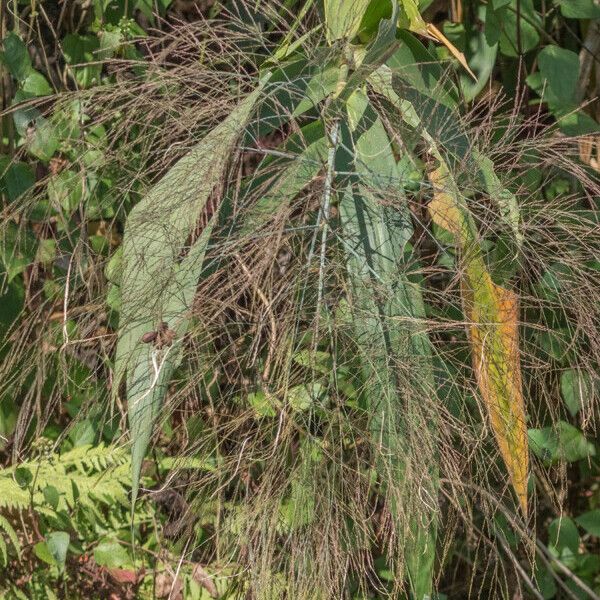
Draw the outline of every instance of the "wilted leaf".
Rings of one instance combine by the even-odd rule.
[[[137,583],[138,577],[135,571],[127,569],[113,568],[107,568],[107,572],[110,574],[111,578],[118,583],[123,584],[133,584]]]
[[[467,72],[476,83],[477,81],[477,77],[470,68],[463,53],[457,49],[435,25],[431,24],[426,24],[426,32],[437,41],[443,44]]]
[[[429,211],[435,223],[453,234],[460,249],[463,268],[461,287],[464,309],[471,345],[473,367],[481,394],[502,456],[524,515],[527,515],[527,488],[528,454],[526,419],[522,391],[518,334],[518,302],[515,294],[494,284],[486,267],[478,241],[476,228],[472,217],[441,156],[434,151],[440,166],[428,175],[434,187],[434,196],[429,205]]]
[[[155,589],[156,598],[166,598],[169,600],[183,600],[183,594],[184,584],[178,576],[175,580],[173,575],[167,571],[163,571],[156,576]]]
[[[207,571],[203,568],[201,564],[197,563],[194,567],[192,574],[193,579],[207,591],[212,598],[219,598],[219,593],[215,584],[212,578]]]

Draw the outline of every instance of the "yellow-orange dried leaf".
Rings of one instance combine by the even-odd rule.
[[[518,339],[518,300],[514,293],[494,284],[486,272],[481,282],[464,282],[472,288],[485,287],[482,294],[473,289],[463,294],[466,314],[469,321],[469,333],[472,349],[473,366],[481,394],[487,409],[496,440],[524,515],[527,516],[528,443],[525,410],[522,388]],[[482,295],[487,302],[487,306],[481,308]]]
[[[429,173],[430,180],[434,187],[435,192],[433,197],[428,206],[429,213],[434,223],[452,233],[456,236],[460,238],[463,221],[463,217],[460,209],[452,195],[445,190],[446,182],[448,176],[442,167],[441,167]]]
[[[435,190],[428,209],[434,223],[452,233],[460,250],[462,263],[461,292],[471,345],[474,370],[479,388],[498,446],[523,513],[527,516],[528,443],[524,401],[522,390],[518,336],[518,304],[516,295],[510,291],[494,284],[488,271],[477,238],[477,231],[472,217],[459,193],[455,183],[444,162],[440,159],[440,166],[428,175]]]
[[[470,68],[463,53],[457,49],[435,25],[431,24],[427,24],[426,30],[428,34],[436,40],[442,43],[457,60],[461,65],[469,74],[476,83],[477,81],[477,77]]]

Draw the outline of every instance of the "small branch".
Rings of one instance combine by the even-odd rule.
[[[143,395],[136,399],[132,402],[132,406],[136,405],[143,400],[152,393],[157,384],[163,367],[165,363],[169,353],[175,344],[172,345],[168,347],[159,365],[157,361],[157,357],[156,350],[153,350],[151,355],[152,363],[154,370],[154,378],[150,385],[148,389]]]
[[[66,277],[65,290],[63,300],[63,324],[62,328],[63,338],[63,344],[61,349],[63,349],[69,344],[68,323],[68,299],[70,291],[70,283],[71,273],[73,262],[75,255],[75,248],[69,261]]]
[[[502,535],[498,535],[498,539],[504,550],[527,587],[535,598],[538,600],[544,600],[544,596],[540,593],[535,585],[523,568],[505,540]]]
[[[548,558],[543,562],[549,562],[570,579],[583,591],[586,592],[591,600],[600,600],[600,597],[584,582],[559,560],[553,556],[547,548],[538,540],[536,540],[536,545],[541,554]]]

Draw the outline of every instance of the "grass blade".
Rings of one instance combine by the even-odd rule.
[[[434,188],[434,196],[428,208],[434,222],[454,235],[461,252],[463,267],[461,286],[464,308],[471,344],[473,366],[481,394],[491,422],[498,446],[523,513],[527,516],[527,493],[528,447],[526,420],[521,380],[518,340],[518,309],[516,296],[512,292],[494,284],[487,269],[478,240],[475,224],[441,155],[435,154],[440,166],[429,175]]]
[[[113,393],[117,393],[119,383],[127,372],[127,398],[132,441],[133,501],[137,495],[141,466],[156,416],[172,373],[179,361],[179,349],[188,324],[187,314],[202,267],[202,260],[210,232],[210,224],[187,252],[186,242],[194,230],[207,202],[223,175],[237,140],[244,128],[261,92],[261,86],[240,103],[225,120],[209,133],[159,181],[130,213],[126,225],[123,247],[123,274],[121,319],[115,366],[115,378]],[[155,331],[163,320],[174,334],[171,345],[161,349],[141,341],[144,334]]]
[[[409,479],[415,472],[421,470],[427,456],[422,455],[420,469],[414,464],[416,444],[423,448],[423,439],[420,444],[406,434],[414,429],[408,423],[411,419],[424,420],[420,405],[424,394],[431,395],[434,389],[429,338],[418,324],[425,317],[419,290],[407,280],[404,263],[404,250],[412,234],[412,222],[406,204],[403,209],[384,207],[372,190],[392,190],[397,195],[399,174],[384,125],[367,105],[366,96],[357,92],[348,103],[351,126],[354,126],[355,167],[361,183],[353,189],[349,186],[339,207],[347,250],[348,273],[352,290],[355,329],[368,387],[371,417],[371,431],[379,447],[380,472],[392,477],[394,484],[401,484],[404,498],[390,500],[392,512],[398,521],[405,515],[412,513],[408,523],[409,532],[403,548],[410,582],[414,597],[423,598],[431,594],[437,523],[436,511],[423,511]],[[433,453],[430,455],[431,463],[418,484],[427,488],[427,496],[437,498],[437,467]],[[435,447],[435,425],[422,438],[430,438],[429,445]]]

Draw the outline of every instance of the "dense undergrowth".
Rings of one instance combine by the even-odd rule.
[[[2,101],[0,151],[1,234],[0,383],[0,589],[6,598],[407,598],[598,598],[600,594],[600,466],[597,459],[600,263],[597,99],[600,52],[600,10],[591,0],[424,3],[388,0],[253,2],[64,2],[3,0],[0,4]]]

